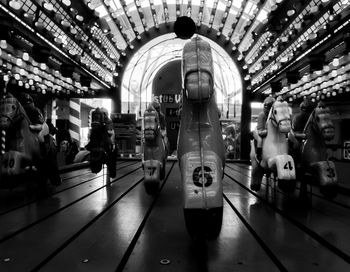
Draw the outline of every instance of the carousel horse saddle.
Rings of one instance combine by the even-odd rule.
[[[184,86],[186,93],[188,99],[193,102],[204,102],[208,101],[211,97],[213,92],[214,85],[213,76],[214,74],[213,63],[210,45],[206,42],[197,38],[194,43],[188,43],[184,46],[183,53],[183,64]]]

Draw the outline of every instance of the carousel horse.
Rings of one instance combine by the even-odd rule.
[[[235,139],[230,135],[228,135],[224,140],[225,148],[226,152],[226,158],[229,159],[234,159],[235,157],[235,145],[236,147]]]
[[[294,160],[288,153],[288,144],[287,135],[291,128],[291,114],[287,102],[276,100],[272,106],[269,113],[266,124],[267,128],[267,135],[263,138],[262,149],[262,159],[260,162],[256,159],[255,148],[255,142],[251,140],[251,151],[250,156],[252,167],[251,189],[256,191],[260,190],[262,179],[265,173],[268,179],[272,173],[275,179],[277,179],[279,188],[287,192],[292,192],[295,188],[295,171]],[[258,140],[259,135],[255,129],[253,135],[254,140]]]
[[[159,117],[157,111],[151,106],[149,106],[144,113],[144,127],[143,136],[144,140],[143,147],[143,162],[142,164],[144,172],[144,181],[145,189],[148,194],[153,194],[157,192],[160,185],[160,181],[164,179],[165,175],[165,171],[167,156],[166,146],[161,134],[160,128]]]
[[[109,176],[113,178],[116,176],[116,155],[115,140],[115,136],[113,128],[113,124],[111,120],[108,116],[107,110],[103,108],[97,108],[92,114],[91,118],[92,120],[89,143],[87,144],[86,148],[90,153],[90,168],[93,173],[97,173],[101,171],[103,164],[106,164]]]
[[[327,157],[326,146],[326,141],[329,141],[333,139],[335,135],[335,129],[330,117],[330,113],[328,108],[321,104],[319,104],[312,112],[304,128],[304,134],[306,135],[306,139],[303,143],[301,149],[301,167],[296,169],[300,172],[301,182],[305,184],[310,180],[320,185],[320,192],[327,197],[332,198],[336,196],[338,190],[336,169],[333,161],[329,161]]]
[[[235,158],[236,146],[236,134],[234,125],[230,125],[226,127],[224,132],[226,136],[224,140],[225,147],[226,151],[226,158],[229,159],[233,159]]]
[[[12,94],[7,93],[0,102],[0,129],[6,132],[5,142],[5,153],[1,155],[1,180],[0,184],[6,187],[12,187],[24,180],[37,180],[40,185],[46,185],[47,179],[49,179],[53,185],[58,185],[62,182],[58,172],[57,161],[57,150],[53,139],[51,135],[46,135],[44,140],[43,135],[39,135],[41,131],[34,132],[30,127],[32,124],[24,109],[17,99]]]
[[[224,173],[225,159],[225,148],[222,136],[219,117],[220,113],[216,103],[214,84],[214,71],[210,44],[196,36],[184,46],[182,59],[183,83],[180,125],[178,140],[178,158],[183,186],[183,201],[185,222],[188,231],[191,236],[200,236],[208,238],[213,238],[217,237],[221,230],[223,210],[223,188],[222,181]]]

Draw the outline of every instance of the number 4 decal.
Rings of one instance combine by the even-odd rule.
[[[327,171],[328,172],[327,176],[330,178],[334,178],[335,176],[335,172],[333,168],[327,168],[326,172]]]
[[[293,167],[291,161],[287,161],[289,162],[286,162],[283,168],[287,170],[291,170],[289,171],[293,170]]]

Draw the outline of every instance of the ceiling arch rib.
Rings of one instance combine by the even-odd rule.
[[[112,6],[111,6],[110,2],[102,1],[104,2],[101,2],[103,7],[104,7],[109,17],[111,22],[114,24],[115,28],[110,28],[113,29],[114,29],[113,34],[106,36],[114,36],[110,39],[112,39],[112,41],[117,42],[118,40],[118,36],[126,45],[127,43],[127,37],[125,33],[122,32],[123,28],[120,23],[120,22],[117,18],[117,10],[113,10]],[[120,46],[119,48],[117,47],[119,55],[121,55],[122,54]]]
[[[151,11],[153,21],[154,25],[158,30],[159,27],[159,23],[157,15],[155,8],[154,2],[153,0],[149,0],[149,3]]]
[[[125,40],[129,46],[130,48],[131,44],[131,41],[137,36],[135,30],[136,25],[135,25],[133,16],[132,15],[134,12],[131,11],[131,7],[129,11],[129,8],[124,0],[119,0],[125,15],[127,19],[125,23],[128,26],[126,26],[129,30],[129,36],[123,32],[126,35],[123,35]],[[134,10],[137,10],[135,9],[137,8],[133,7]]]
[[[168,5],[166,0],[163,0],[162,2],[163,6],[164,18],[166,24],[168,25],[170,21],[169,16],[169,10]]]
[[[268,3],[267,0],[263,0],[265,1],[260,1],[256,4],[255,8],[253,5],[248,13],[248,14],[252,13],[252,14],[246,25],[244,26],[242,36],[239,42],[238,47],[239,48],[241,48],[242,42],[246,39],[244,38],[248,38],[249,34],[251,34],[250,38],[254,38],[253,35],[253,30],[256,26],[255,22],[256,24],[258,17],[258,16],[264,9],[265,5]],[[247,48],[243,48],[239,50],[243,53],[246,49]],[[247,47],[249,46],[249,42],[247,42]]]
[[[224,13],[223,14],[220,25],[219,26],[219,31],[220,35],[221,35],[227,20],[232,4],[232,1],[227,1],[227,2]]]
[[[188,2],[186,12],[186,16],[190,17],[191,19],[192,11],[192,0],[188,0]]]
[[[241,4],[241,7],[239,7],[238,11],[232,22],[232,24],[230,28],[230,30],[228,34],[229,39],[232,40],[232,38],[234,35],[236,27],[241,18],[242,15],[248,3],[248,0],[243,0]],[[236,44],[235,42],[232,43]]]
[[[216,13],[219,0],[214,0],[214,2],[213,6],[211,10],[209,21],[209,29],[207,30],[211,31],[213,26],[214,21]]]

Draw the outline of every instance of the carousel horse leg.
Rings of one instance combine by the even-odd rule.
[[[268,194],[270,182],[270,180],[269,176],[266,172],[265,177],[266,183],[265,194],[265,198],[268,202]]]
[[[90,154],[90,164],[91,172],[93,173],[97,173],[101,171],[103,166],[104,156],[105,158],[105,152],[103,148],[92,148]]]
[[[43,157],[44,168],[47,169],[47,175],[52,185],[56,186],[61,185],[62,181],[62,180],[59,174],[57,159],[57,150],[54,144],[52,136],[48,135],[46,135],[44,139],[45,139],[45,143],[39,143],[44,145],[44,147],[45,151],[42,152],[46,154]]]
[[[108,173],[112,179],[116,177],[116,155],[114,150],[109,152],[108,151],[107,160],[107,164],[106,162]]]

